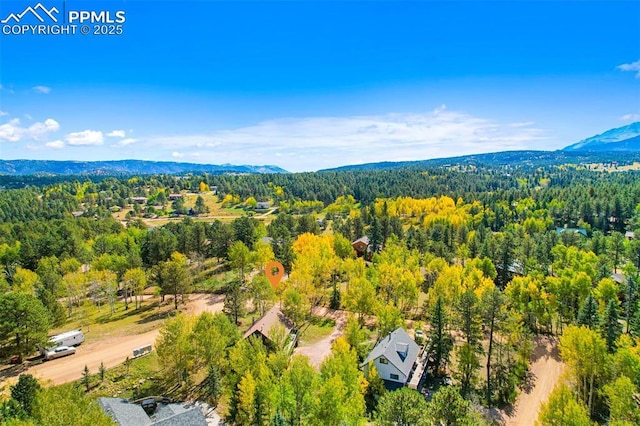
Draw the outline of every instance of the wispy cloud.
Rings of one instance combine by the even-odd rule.
[[[123,138],[126,136],[126,132],[123,130],[114,130],[110,132],[105,135],[109,137],[114,137]]]
[[[640,114],[627,114],[620,117],[620,119],[621,121],[626,122],[632,122],[639,121],[640,119]]]
[[[134,138],[127,138],[122,140],[121,140],[112,145],[115,147],[122,147],[130,145],[136,143],[138,140]]]
[[[381,161],[415,160],[496,151],[525,149],[542,148],[539,143],[548,139],[547,133],[536,127],[533,122],[503,123],[449,110],[444,105],[430,112],[377,115],[373,116],[287,118],[265,121],[252,126],[214,132],[209,134],[176,135],[148,138],[144,141],[159,149],[168,150],[174,158],[181,158],[197,152],[203,161],[258,164],[274,163],[277,156],[279,165],[292,170],[311,170],[339,165]]]
[[[47,142],[45,145],[45,147],[53,149],[62,149],[66,146],[65,145],[64,141],[60,140],[56,140],[56,141]]]
[[[4,124],[0,125],[0,141],[17,142],[24,140],[42,140],[49,134],[57,131],[60,127],[58,122],[51,118],[47,119],[43,122],[36,122],[27,127],[23,127],[17,117]]]
[[[0,117],[5,116],[9,115],[8,114],[7,112],[0,110]]]
[[[51,88],[47,86],[39,85],[37,86],[35,86],[31,89],[35,92],[41,94],[48,94],[51,92]]]
[[[635,78],[640,78],[640,60],[634,62],[630,63],[622,64],[618,66],[617,65],[617,69],[624,71],[631,71],[636,72]]]
[[[65,136],[65,140],[69,146],[98,146],[103,144],[104,138],[102,131],[87,130],[82,131],[69,133]]]

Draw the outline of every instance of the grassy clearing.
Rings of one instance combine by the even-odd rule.
[[[333,319],[329,318],[312,317],[307,326],[301,327],[300,344],[302,346],[314,344],[330,335],[333,331],[335,327],[335,322]]]
[[[172,311],[172,304],[167,302],[158,307],[158,299],[154,297],[146,297],[140,308],[136,310],[132,300],[129,304],[129,309],[126,311],[124,302],[120,301],[115,304],[113,314],[108,304],[99,307],[87,301],[80,307],[74,308],[73,314],[63,326],[51,331],[54,334],[74,329],[82,329],[88,342],[97,341],[112,337],[143,333],[157,328]]]
[[[136,359],[132,359],[105,372],[104,380],[101,380],[100,375],[96,371],[91,371],[90,386],[92,396],[97,397],[119,397],[127,399],[134,400],[153,395],[160,395],[163,391],[159,369],[160,366],[156,352],[150,354]]]

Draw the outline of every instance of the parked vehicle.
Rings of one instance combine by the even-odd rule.
[[[44,357],[45,361],[51,360],[69,355],[75,354],[77,348],[66,346],[59,346],[51,350],[46,352]]]
[[[46,355],[46,353],[51,351],[55,348],[63,346],[78,346],[83,343],[85,339],[82,331],[78,330],[73,330],[53,336],[49,339],[49,342],[46,347],[40,348],[41,355]]]

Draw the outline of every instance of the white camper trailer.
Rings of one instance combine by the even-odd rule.
[[[46,348],[41,348],[41,352],[44,356],[50,351],[56,348],[63,346],[70,347],[79,346],[85,339],[82,331],[78,330],[73,330],[53,336],[50,338]]]

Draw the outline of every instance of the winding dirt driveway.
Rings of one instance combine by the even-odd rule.
[[[85,364],[91,373],[97,373],[101,361],[108,369],[125,361],[127,357],[131,357],[133,349],[154,343],[159,333],[159,328],[144,333],[113,338],[84,344],[78,347],[76,354],[62,358],[35,365],[25,371],[44,381],[49,381],[53,384],[61,384],[81,378]],[[187,311],[196,315],[205,311],[220,312],[223,307],[224,295],[199,294],[190,296],[187,306]]]
[[[513,407],[502,412],[502,419],[505,424],[511,426],[523,426],[534,425],[537,418],[541,404],[545,402],[558,382],[564,370],[564,364],[561,360],[559,354],[557,337],[536,336],[534,353],[531,366],[532,380],[533,382],[531,387],[522,391]]]
[[[335,310],[324,307],[315,307],[312,313],[317,316],[328,317],[335,320],[335,325],[332,333],[328,336],[314,343],[307,345],[299,346],[295,349],[294,354],[299,354],[307,356],[310,360],[311,365],[318,369],[325,358],[330,355],[333,341],[343,335],[345,324],[346,326],[347,315],[345,311]]]

